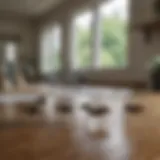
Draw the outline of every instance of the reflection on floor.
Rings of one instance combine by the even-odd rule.
[[[24,109],[22,109],[28,101],[19,104],[14,101],[14,103],[8,103],[10,105],[1,107],[0,134],[1,149],[0,151],[1,159],[6,160],[10,159],[17,160],[21,159],[40,160],[53,160],[51,159],[61,160],[65,159],[70,160],[129,160],[146,160],[157,159],[160,154],[160,127],[158,126],[160,118],[160,113],[158,109],[160,103],[160,99],[158,95],[154,95],[150,93],[143,93],[134,95],[128,90],[123,89],[99,88],[88,87],[82,86],[74,88],[58,87],[48,87],[44,86],[37,89],[46,96],[46,101],[35,114],[31,114]],[[143,112],[131,113],[124,108],[129,101],[135,102],[144,106]],[[107,112],[104,114],[94,114],[97,107],[107,108]],[[67,105],[65,106],[63,102],[72,102],[72,109],[66,112]],[[58,104],[62,107],[59,111],[57,108]],[[85,106],[91,108],[87,111]]]

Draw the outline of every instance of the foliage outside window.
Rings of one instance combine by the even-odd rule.
[[[112,0],[99,5],[100,17],[100,33],[101,41],[96,43],[100,43],[98,51],[98,65],[94,65],[100,68],[122,68],[126,67],[128,63],[127,48],[128,36],[127,32],[128,24],[128,0]],[[74,55],[73,61],[74,59],[74,69],[83,69],[90,68],[94,62],[92,62],[94,58],[92,44],[97,37],[92,36],[95,32],[93,28],[92,23],[95,19],[93,12],[96,13],[93,8],[92,12],[85,12],[75,17],[74,21],[75,23],[75,36],[73,40],[72,38],[72,43],[75,50]],[[46,31],[43,37],[42,51],[41,60],[41,71],[45,73],[51,73],[59,70],[61,66],[60,58],[61,46],[61,31],[60,26],[54,26]]]
[[[76,59],[75,68],[85,68],[91,66],[92,61],[91,44],[91,29],[92,17],[92,13],[90,12],[86,12],[82,14],[81,14],[75,18],[75,25],[76,29],[75,32],[76,49],[75,53],[76,55]]]
[[[110,68],[122,68],[126,66],[127,64],[127,28],[128,22],[127,18],[128,14],[127,15],[128,7],[127,0],[112,0],[114,1],[104,3],[100,8],[101,16],[101,34],[102,38],[101,43],[100,65],[101,67]]]
[[[100,43],[100,53],[97,53],[99,58],[98,62],[101,64],[97,65],[101,68],[121,68],[126,67],[127,63],[127,39],[128,11],[128,6],[127,1],[129,0],[113,0],[109,2],[108,1],[104,3],[99,6],[100,14],[100,27],[101,25],[100,31],[100,35],[101,39]],[[86,12],[76,17],[76,40],[77,44],[76,49],[77,60],[78,60],[77,64],[77,68],[88,68],[92,63],[93,57],[92,51],[91,44],[94,40],[90,38],[95,38],[96,40],[96,37],[91,37],[92,32],[91,25],[93,19],[95,18],[91,12]]]

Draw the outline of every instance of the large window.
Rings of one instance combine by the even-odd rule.
[[[127,64],[127,35],[128,15],[128,6],[127,1],[129,0],[113,0],[105,3],[100,6],[101,22],[101,45],[100,62],[100,66],[103,67],[110,68],[114,68],[125,67]]]
[[[127,48],[128,38],[127,31],[128,33],[128,14],[129,9],[128,0],[112,0],[96,5],[94,5],[85,12],[76,15],[73,20],[74,21],[73,30],[74,31],[68,30],[69,34],[65,36],[73,37],[73,40],[71,37],[71,42],[64,45],[66,47],[70,47],[71,51],[71,55],[73,59],[73,64],[72,65],[74,69],[89,69],[87,68],[96,69],[100,69],[104,68],[108,69],[113,68],[111,69],[123,68],[127,66],[128,62]],[[59,25],[54,25],[46,30],[43,35],[41,47],[41,71],[44,73],[52,73],[59,70],[61,66],[61,29]],[[63,48],[64,53],[66,48]],[[64,59],[67,57],[63,57]],[[72,46],[69,45],[72,44]],[[65,53],[62,54],[65,55]]]
[[[91,31],[92,17],[92,13],[90,12],[84,12],[84,13],[79,15],[75,17],[75,43],[76,47],[75,54],[77,54],[73,57],[75,57],[75,68],[83,68],[90,67],[91,65],[92,60],[91,41]]]
[[[59,25],[53,25],[55,26],[46,29],[43,33],[41,39],[41,50],[40,67],[41,71],[43,74],[47,74],[59,71],[59,70],[61,66],[61,29]]]
[[[75,50],[76,57],[74,60],[76,63],[76,68],[90,68],[91,65],[93,69],[94,68],[125,68],[128,62],[127,55],[127,45],[128,39],[127,41],[128,9],[129,11],[128,5],[128,0],[114,0],[108,1],[100,4],[94,7],[91,12],[86,12],[79,15],[75,18],[76,26],[76,33],[75,37],[76,45],[76,52]]]

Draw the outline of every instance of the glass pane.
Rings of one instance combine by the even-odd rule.
[[[102,17],[101,25],[101,29],[102,37],[101,46],[100,65],[101,67],[116,68],[122,68],[126,66],[127,64],[127,44],[128,40],[127,38],[128,12],[128,0],[112,0],[111,2],[107,2],[102,5],[100,9]]]
[[[92,13],[90,12],[86,12],[76,17],[75,21],[76,25],[76,38],[75,36],[76,44],[76,62],[77,62],[75,67],[78,68],[86,68],[90,66],[91,64],[91,29],[92,17]]]
[[[61,54],[61,30],[60,26],[57,25],[50,28],[44,32],[41,38],[41,56],[40,65],[42,73],[51,73],[55,72],[59,70],[61,66],[60,60]]]
[[[5,50],[6,56],[5,54],[6,61],[8,61],[15,62],[16,60],[16,55],[17,51],[16,50],[17,48],[15,43],[9,42],[6,44],[6,50],[5,48],[6,52]]]
[[[54,27],[52,32],[53,36],[53,43],[54,41],[53,50],[53,59],[54,69],[56,70],[60,69],[61,65],[60,60],[61,54],[60,56],[61,52],[60,54],[61,50],[61,31],[59,26],[55,26],[57,27]]]

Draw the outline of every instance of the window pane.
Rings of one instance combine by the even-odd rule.
[[[114,68],[125,67],[127,64],[127,34],[128,14],[128,5],[127,0],[112,0],[111,2],[107,2],[102,5],[100,9],[102,17],[101,26],[102,39],[101,43],[100,66],[103,67]]]
[[[43,33],[41,40],[41,59],[40,61],[41,65],[41,69],[42,73],[50,73],[55,72],[59,70],[61,66],[60,60],[61,54],[60,56],[61,48],[61,30],[60,26],[55,26],[51,28],[50,28]]]
[[[16,56],[17,50],[16,52],[17,47],[15,43],[11,42],[8,42],[6,45],[5,51],[6,55],[5,54],[6,60],[6,61],[15,62],[16,60],[16,58],[17,54]]]
[[[76,28],[76,33],[75,37],[76,43],[76,62],[75,67],[78,68],[86,68],[90,66],[91,66],[91,29],[92,17],[92,13],[90,12],[86,12],[80,15],[75,18]]]
[[[51,42],[51,46],[53,46],[53,51],[52,55],[53,53],[53,59],[52,57],[53,61],[50,63],[54,65],[54,69],[57,70],[59,70],[61,66],[60,60],[61,56],[61,30],[59,26],[55,26],[52,30],[52,36],[53,34]]]

